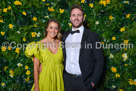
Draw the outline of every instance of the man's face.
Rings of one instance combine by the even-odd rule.
[[[71,13],[70,20],[72,24],[73,27],[75,28],[79,28],[83,23],[83,22],[85,19],[82,11],[77,8],[76,8],[74,9],[73,9]]]

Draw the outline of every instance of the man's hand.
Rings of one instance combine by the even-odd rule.
[[[39,74],[42,70],[42,65],[40,63],[39,70]]]
[[[92,87],[94,88],[94,86],[95,86],[93,82],[91,82]]]

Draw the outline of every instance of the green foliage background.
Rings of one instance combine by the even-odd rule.
[[[38,41],[45,37],[43,35],[45,25],[48,19],[55,18],[60,22],[62,29],[62,33],[72,28],[69,25],[70,21],[69,20],[70,15],[69,10],[70,12],[70,7],[74,4],[79,4],[84,8],[86,16],[86,20],[84,24],[87,27],[91,30],[99,34],[101,41],[105,44],[113,43],[114,44],[118,43],[120,44],[124,42],[124,40],[129,40],[129,43],[133,43],[133,48],[127,49],[128,50],[117,48],[119,49],[113,48],[114,49],[108,48],[103,48],[105,59],[105,66],[104,71],[102,77],[98,86],[98,90],[103,91],[111,91],[115,90],[116,91],[120,90],[128,91],[132,91],[136,90],[136,69],[135,71],[136,65],[136,27],[136,0],[130,0],[129,3],[125,3],[126,0],[108,0],[111,2],[105,6],[102,4],[100,4],[100,0],[86,0],[85,2],[81,3],[82,0],[48,0],[44,1],[40,0],[19,0],[23,5],[15,5],[14,2],[16,0],[0,0],[0,19],[3,19],[3,22],[0,22],[0,32],[5,32],[5,34],[0,36],[0,48],[1,46],[0,55],[0,90],[9,91],[25,91],[30,90],[33,83],[33,62],[24,55],[24,49],[21,47],[19,53],[15,53],[16,49],[14,47],[10,50],[6,49],[5,51],[2,51],[2,44],[6,42],[10,43],[14,41],[12,46],[16,47],[18,43],[23,44],[28,43],[34,41]],[[32,37],[31,32],[36,32],[36,33],[40,32],[41,36],[39,37]],[[30,75],[27,75],[26,72],[25,65],[29,66]],[[125,52],[128,57],[125,62],[122,56]],[[11,5],[11,9],[7,10],[7,13],[2,10],[7,7]],[[48,11],[48,7],[54,7],[54,12]],[[112,67],[116,67],[117,72],[113,73],[111,69]],[[11,77],[9,71],[12,69],[14,72],[13,77]],[[125,26],[125,31],[121,33],[120,29]],[[59,8],[64,9],[64,12],[61,14]],[[120,77],[116,78],[115,73],[119,73]],[[37,17],[37,21],[32,21],[33,17]],[[13,24],[13,28],[9,28],[8,24]],[[17,63],[21,63],[23,66],[18,67]],[[130,18],[126,18],[126,14],[130,14]],[[113,19],[109,19],[109,15],[113,15]],[[29,81],[25,81],[26,77],[30,77]],[[21,13],[25,11],[26,12],[26,16]],[[93,7],[88,6],[92,2]],[[4,72],[4,66],[7,66],[7,68]],[[116,37],[116,40],[115,40],[111,37]],[[26,38],[26,41],[23,41],[23,38]],[[1,83],[5,83],[4,87]],[[34,25],[36,23],[37,27]],[[110,58],[111,56],[112,54],[112,58]],[[6,45],[8,48],[7,44]]]

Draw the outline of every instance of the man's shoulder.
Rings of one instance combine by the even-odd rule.
[[[85,30],[89,35],[91,37],[95,37],[99,35],[97,33],[92,31],[92,30],[85,28]]]
[[[66,30],[68,31],[65,31],[63,35],[67,35],[70,31],[71,30]]]
[[[62,40],[65,40],[70,31],[69,29],[68,31],[66,31],[63,33]]]

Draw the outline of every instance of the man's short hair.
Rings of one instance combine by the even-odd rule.
[[[72,10],[76,8],[82,11],[84,17],[84,12],[83,8],[79,5],[73,5],[71,9],[70,14],[71,15]]]

